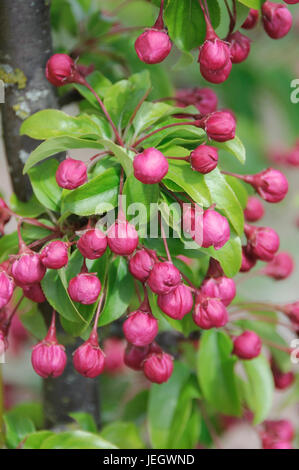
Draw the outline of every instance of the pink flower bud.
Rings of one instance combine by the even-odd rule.
[[[199,295],[196,301],[193,315],[193,319],[197,326],[203,329],[210,329],[214,327],[221,327],[225,325],[228,321],[228,313],[224,305],[219,298],[211,298]]]
[[[74,367],[78,373],[86,377],[90,378],[94,378],[101,374],[104,370],[105,364],[105,356],[98,343],[97,334],[92,333],[89,339],[80,346],[74,353],[73,357],[73,361]]]
[[[208,88],[196,88],[192,89],[186,89],[178,90],[176,94],[177,102],[177,106],[181,107],[185,107],[189,105],[194,105],[202,115],[206,115],[216,111],[218,104],[218,99],[216,93],[212,89]]]
[[[251,256],[250,252],[246,246],[244,247],[243,245],[242,250],[242,260],[241,265],[240,272],[247,272],[251,270],[256,264],[257,260],[252,256]]]
[[[124,361],[125,342],[121,339],[116,337],[111,337],[104,340],[103,347],[105,358],[105,372],[112,374],[117,374],[123,372],[125,366]]]
[[[268,420],[264,422],[265,430],[266,434],[275,441],[284,441],[289,442],[293,440],[295,433],[293,425],[290,421],[285,419],[279,420]]]
[[[230,52],[229,45],[225,42],[217,38],[210,40],[206,40],[200,48],[198,61],[201,67],[202,68],[213,71],[217,71],[224,68],[230,60]]]
[[[201,286],[200,291],[204,296],[209,297],[214,297],[218,298],[222,301],[225,306],[227,306],[231,303],[234,298],[236,294],[236,287],[235,283],[232,279],[222,276],[222,277],[206,279]]]
[[[230,59],[225,66],[222,69],[214,70],[209,69],[202,66],[200,66],[200,71],[202,75],[205,79],[211,83],[218,84],[222,83],[227,80],[230,74],[232,67],[232,63]]]
[[[250,40],[249,38],[238,31],[236,31],[229,36],[228,39],[230,43],[230,48],[231,60],[233,64],[240,63],[246,60],[250,52],[251,44]]]
[[[192,169],[200,173],[205,174],[209,173],[217,167],[218,159],[218,150],[214,147],[202,144],[192,151],[190,155],[190,160]]]
[[[6,306],[11,299],[13,294],[14,288],[14,283],[12,278],[4,271],[0,270],[0,309],[1,309]]]
[[[124,356],[124,361],[127,366],[132,369],[138,371],[138,370],[142,370],[143,366],[143,362],[147,356],[150,350],[150,346],[148,345],[143,347],[139,347],[129,344],[128,343]]]
[[[287,372],[285,373],[280,370],[273,360],[271,362],[271,370],[272,370],[275,387],[276,389],[280,390],[284,390],[288,388],[294,383],[295,377],[293,372]]]
[[[136,346],[141,347],[145,346],[153,342],[158,333],[158,322],[151,313],[140,310],[135,310],[137,311],[131,313],[126,320],[123,325],[124,334],[128,342]]]
[[[250,9],[248,16],[245,21],[242,25],[242,28],[249,30],[254,28],[256,25],[258,21],[259,15],[259,11],[254,9]]]
[[[90,229],[85,232],[80,238],[77,244],[78,249],[85,258],[94,260],[99,258],[103,255],[106,250],[107,246],[107,238],[105,234],[100,230],[95,228],[96,229]]]
[[[184,204],[183,208],[182,227],[185,234],[189,234],[194,241],[200,246],[202,246],[203,234],[203,216],[204,212],[202,208],[197,205],[193,207],[188,204]]]
[[[254,196],[249,196],[248,199],[246,207],[244,211],[244,213],[245,217],[248,222],[255,222],[261,219],[264,215],[264,209],[263,205],[260,200],[256,197]]]
[[[145,360],[143,366],[143,370],[145,375],[149,381],[160,384],[168,381],[172,374],[173,370],[173,361],[172,357],[168,354],[164,352],[158,353],[153,353],[148,356]]]
[[[180,271],[170,262],[160,262],[155,264],[149,276],[148,281],[148,285],[153,292],[159,295],[164,295],[169,293],[173,291],[177,287],[181,280]]]
[[[46,272],[46,268],[41,261],[40,256],[37,254],[32,252],[23,254],[13,263],[12,268],[12,275],[17,285],[21,286],[39,283],[43,278]]]
[[[273,39],[279,39],[287,35],[291,28],[292,24],[292,16],[290,12],[286,6],[272,2],[266,1],[262,6],[262,19],[264,28],[267,34]]]
[[[132,275],[137,279],[143,283],[146,281],[155,263],[154,258],[144,249],[143,249],[136,252],[129,262],[129,270]]]
[[[174,319],[180,320],[187,314],[192,310],[193,304],[193,297],[191,292],[189,288],[184,284],[180,284],[171,292],[167,294],[158,296],[158,305],[163,312],[170,317]]]
[[[278,170],[272,168],[268,168],[260,173],[253,175],[248,175],[242,178],[243,180],[252,185],[263,199],[268,202],[272,203],[276,203],[281,201],[286,195],[288,191],[288,181],[284,174]]]
[[[252,359],[256,357],[261,353],[262,343],[260,338],[255,332],[247,330],[233,340],[234,346],[233,353],[241,359],[245,359],[247,360]]]
[[[278,234],[270,227],[260,227],[252,226],[245,224],[244,230],[248,241],[248,249],[250,254],[260,260],[265,261],[271,261],[278,250],[279,249],[280,241]]]
[[[293,449],[291,443],[284,441],[278,441],[280,442],[276,442],[270,443],[268,447],[263,447],[265,450],[265,448],[270,449]]]
[[[156,64],[161,62],[167,57],[171,50],[172,44],[168,35],[166,31],[155,29],[147,29],[138,37],[135,43],[135,49],[139,59],[145,63],[150,64]]]
[[[72,58],[65,54],[54,54],[48,61],[46,65],[46,77],[51,84],[58,87],[70,83],[80,82],[80,74],[77,69],[76,65]]]
[[[65,368],[67,360],[66,354],[62,345],[58,343],[56,336],[55,321],[54,323],[52,319],[52,323],[49,329],[47,336],[33,348],[31,358],[33,368],[37,374],[44,378],[51,377],[56,377],[60,376],[63,372]]]
[[[43,249],[40,254],[40,258],[44,266],[51,269],[60,269],[68,264],[68,244],[64,242],[57,240],[58,241],[53,241],[46,245]]]
[[[295,4],[299,3],[299,0],[284,0],[285,3],[290,4]]]
[[[282,309],[283,313],[285,313],[294,324],[299,326],[299,301],[296,302],[290,303],[289,303],[285,305]]]
[[[93,304],[97,300],[101,290],[101,283],[97,276],[93,274],[87,273],[81,273],[69,281],[68,291],[71,298],[74,302],[78,302],[87,305]]]
[[[277,280],[282,280],[288,278],[292,273],[294,269],[294,264],[292,256],[285,252],[281,252],[274,256],[273,260],[267,264],[263,270],[263,274],[264,274]]]
[[[85,163],[81,161],[70,158],[66,158],[65,160],[61,162],[57,170],[56,174],[56,178],[57,184],[61,187],[65,189],[72,190],[86,183],[87,179],[87,168]]]
[[[135,156],[133,163],[134,170],[134,174],[135,178],[145,184],[153,184],[158,183],[166,176],[169,167],[168,162],[165,156],[158,150],[154,148],[147,148],[141,153]]]
[[[214,210],[210,209],[204,212],[203,217],[203,241],[202,246],[205,248],[212,246],[217,250],[221,248],[226,244],[230,237],[230,229],[229,224],[226,218]]]
[[[24,296],[33,301],[37,303],[42,303],[47,300],[43,292],[40,284],[31,284],[33,285],[23,287],[23,292]]]
[[[234,118],[230,112],[226,111],[217,111],[210,115],[205,121],[205,125],[204,127],[209,139],[212,139],[218,142],[225,142],[229,140],[234,139],[235,135],[236,126],[236,122]]]
[[[107,239],[109,247],[113,253],[124,256],[132,254],[138,246],[139,239],[138,238],[138,234],[134,226],[126,221],[118,220],[109,228],[107,235]]]
[[[3,235],[4,233],[4,227],[9,221],[11,217],[7,211],[5,210],[9,208],[8,207],[4,200],[0,197],[0,234]]]

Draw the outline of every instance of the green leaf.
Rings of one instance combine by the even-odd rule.
[[[101,432],[101,437],[107,440],[115,445],[119,448],[124,449],[141,449],[146,448],[140,437],[139,432],[135,424],[131,422],[114,422],[104,427]]]
[[[164,117],[175,113],[175,109],[174,107],[164,103],[159,103],[144,102],[141,106],[134,119],[133,123],[135,131],[135,135],[139,135],[140,132],[151,126]]]
[[[219,261],[224,272],[227,277],[233,277],[239,273],[241,265],[242,259],[242,252],[241,239],[235,236],[230,239],[220,250],[216,250],[212,247],[205,249],[201,249],[202,252],[208,253],[214,258]]]
[[[139,103],[151,86],[149,71],[144,71],[140,73],[132,75],[128,80],[121,80],[110,87],[105,94],[104,103],[116,127],[123,128],[127,125],[132,114]]]
[[[27,435],[35,431],[35,427],[32,421],[28,418],[21,415],[8,412],[3,416],[5,427],[6,432],[5,437],[6,443],[9,448],[17,448],[20,443],[25,439]]]
[[[145,148],[154,147],[159,149],[163,153],[167,155],[166,151],[169,146],[173,147],[175,145],[182,145],[186,144],[196,146],[202,143],[206,138],[206,133],[200,128],[196,127],[193,125],[183,125],[181,126],[177,126],[169,127],[158,132],[153,135],[142,142],[142,146]],[[167,125],[177,123],[183,122],[184,121],[174,118],[172,118],[157,124],[151,130],[155,130]],[[181,107],[180,110],[181,113]]]
[[[87,81],[92,87],[99,96],[101,98],[103,98],[106,92],[112,85],[111,81],[104,76],[98,71],[94,71],[94,72],[87,76]],[[95,97],[91,91],[83,85],[75,84],[74,86],[84,98],[86,98],[89,103],[93,105],[99,112],[100,108],[99,105]]]
[[[21,416],[22,418],[31,420],[33,424],[36,428],[42,428],[44,424],[44,420],[43,409],[42,404],[37,402],[23,402],[25,403],[20,403],[16,405],[5,414],[10,418]]]
[[[131,220],[133,215],[134,216],[138,217],[139,226],[146,223],[150,217],[150,205],[158,202],[159,194],[160,192],[158,184],[144,184],[137,180],[134,175],[130,175],[126,180],[124,187],[123,193],[126,197],[127,215],[132,217],[128,217],[128,220]]]
[[[113,153],[117,160],[122,166],[124,169],[127,176],[130,176],[133,172],[133,160],[134,152],[131,152],[121,147],[110,140],[105,139],[107,140],[102,139],[101,142],[105,148],[109,150]]]
[[[227,182],[230,186],[238,199],[243,210],[245,209],[247,205],[248,195],[247,191],[243,183],[238,179],[234,177],[226,175],[225,178]]]
[[[256,9],[260,9],[261,7],[261,0],[239,0],[239,2],[243,4],[249,8]]]
[[[170,37],[176,44],[179,49],[188,51],[199,46],[204,42],[206,30],[203,14],[198,1],[188,0],[171,0],[166,7],[164,17]],[[214,28],[219,24],[219,7],[217,2],[209,0],[209,10]]]
[[[209,173],[204,175],[204,179],[212,197],[212,201],[216,204],[216,208],[221,210],[231,223],[238,235],[242,235],[244,226],[244,215],[243,210],[235,194],[232,189],[228,184],[218,168]]]
[[[203,175],[199,174],[199,173],[192,170],[189,164],[183,161],[171,161],[169,165],[169,170],[167,174],[165,179],[170,180],[185,190],[188,195],[196,202],[206,207],[211,204],[211,198],[209,190]]]
[[[251,360],[246,360],[242,361],[247,377],[248,381],[245,386],[245,395],[246,403],[254,414],[253,424],[256,425],[262,422],[268,415],[272,406],[273,392],[274,389],[272,372],[270,368],[269,361],[264,357],[260,355],[260,356]]]
[[[153,448],[158,449],[166,449],[171,431],[171,424],[174,417],[180,394],[184,385],[187,381],[190,373],[188,368],[183,364],[175,361],[174,371],[168,382],[159,385],[155,384],[151,386],[148,407],[148,423],[151,443]]]
[[[123,420],[138,421],[144,418],[146,414],[149,396],[149,390],[143,390],[136,394],[133,399],[126,403],[123,413]]]
[[[134,288],[133,278],[129,272],[127,262],[123,257],[118,257],[109,264],[107,293],[105,303],[99,319],[99,326],[104,326],[118,319],[126,310],[131,300],[133,294]]]
[[[236,358],[231,355],[233,347],[232,341],[226,333],[213,329],[208,331],[204,331],[201,338],[197,364],[197,373],[200,386],[204,397],[208,403],[221,413],[234,416],[240,416],[241,412],[241,404],[238,392],[236,378],[234,373],[234,369]]]
[[[34,139],[42,140],[54,137],[69,135],[76,137],[93,137],[97,138],[101,134],[101,130],[96,124],[88,115],[84,114],[74,117],[67,114],[65,112],[53,109],[46,109],[36,113],[27,118],[22,124],[20,130],[21,135],[27,135]]]
[[[64,191],[62,199],[62,213],[70,213],[82,216],[88,216],[97,214],[101,214],[112,209],[118,205],[119,171],[115,168],[110,168],[94,178],[84,185],[72,191]]]
[[[102,144],[98,141],[83,139],[78,138],[69,136],[63,136],[51,138],[47,140],[41,144],[31,153],[24,166],[23,173],[26,174],[31,167],[50,156],[57,154],[57,153],[71,149],[87,149],[92,148],[99,149],[103,149]]]
[[[242,164],[244,164],[246,160],[246,150],[242,142],[237,135],[234,139],[228,141],[223,143],[212,141],[212,145],[220,149],[222,149],[230,153],[236,157]]]
[[[69,414],[70,417],[75,420],[83,431],[87,431],[89,432],[96,433],[97,431],[97,427],[93,417],[91,414],[83,412],[73,412]]]
[[[47,332],[47,329],[43,315],[40,313],[36,304],[32,302],[31,304],[31,308],[23,313],[19,314],[19,318],[22,323],[27,330],[35,337],[40,340],[44,338]]]
[[[64,432],[57,434],[51,436],[45,440],[42,444],[40,448],[43,449],[116,449],[117,447],[111,443],[105,440],[99,435],[83,431],[74,431],[70,432]]]
[[[49,431],[37,431],[39,432],[32,433],[28,435],[22,448],[25,449],[40,449],[44,441],[48,438],[55,435],[53,432]]]
[[[29,176],[35,196],[42,205],[51,210],[55,211],[59,211],[62,191],[62,188],[59,187],[56,181],[55,175],[59,164],[55,159],[51,159],[46,161],[35,167],[30,169]]]
[[[24,202],[20,201],[14,193],[13,193],[10,199],[10,207],[14,212],[23,217],[27,217],[34,218],[38,217],[45,212],[45,211],[44,207],[40,204],[35,195],[32,196],[28,202]]]

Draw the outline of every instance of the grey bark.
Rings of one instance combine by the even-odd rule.
[[[42,109],[57,107],[57,97],[53,88],[46,79],[44,73],[46,63],[52,52],[50,21],[50,0],[0,0],[0,78],[6,82],[5,95],[5,103],[1,105],[2,113],[3,134],[7,160],[14,190],[20,200],[27,201],[31,194],[31,189],[28,179],[22,175],[24,160],[37,145],[38,141],[19,135],[20,124],[25,117]],[[98,422],[99,409],[98,402],[98,382],[85,379],[74,371],[71,359],[72,347],[68,347],[68,365],[65,373],[58,379],[44,381],[44,407],[48,426],[60,426],[69,420],[68,414],[73,411],[83,411],[90,412]]]

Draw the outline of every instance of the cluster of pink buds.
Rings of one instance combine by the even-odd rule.
[[[268,420],[263,423],[263,428],[261,432],[262,445],[263,449],[292,449],[292,441],[295,435],[294,428],[292,424],[289,420],[283,419],[281,420]]]

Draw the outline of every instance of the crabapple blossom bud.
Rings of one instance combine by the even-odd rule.
[[[0,270],[0,309],[1,309],[6,306],[11,299],[13,294],[14,288],[14,283],[12,278],[4,271]]]
[[[55,86],[59,87],[66,84],[73,83],[80,83],[82,78],[75,63],[72,58],[65,54],[59,53],[52,55],[46,65],[46,70],[45,74],[48,81]]]
[[[247,175],[242,178],[244,181],[252,185],[261,197],[266,201],[272,203],[276,203],[281,201],[286,195],[288,191],[288,181],[284,174],[278,170],[272,168],[268,168],[260,173],[253,175]]]
[[[282,280],[288,278],[292,273],[294,269],[294,264],[292,256],[285,252],[281,252],[274,256],[273,260],[267,264],[263,270],[263,274],[264,274],[276,280]]]
[[[58,343],[56,336],[55,326],[51,325],[47,335],[44,339],[35,346],[32,351],[31,360],[33,368],[37,374],[44,378],[51,377],[56,377],[60,376],[63,372],[65,368],[67,360],[66,354],[64,350],[64,346]]]
[[[251,270],[256,264],[257,261],[255,257],[254,257],[250,254],[250,250],[248,250],[247,246],[243,246],[242,249],[242,260],[241,265],[240,272],[247,272]]]
[[[173,371],[173,361],[172,357],[168,354],[164,352],[159,352],[157,353],[153,353],[148,355],[145,360],[143,364],[143,370],[146,377],[149,381],[160,384],[168,381]]]
[[[248,199],[246,207],[244,211],[244,215],[246,220],[249,222],[255,222],[259,220],[263,217],[264,213],[264,208],[262,203],[257,197],[253,196],[249,196]]]
[[[242,28],[249,30],[254,28],[256,25],[258,21],[259,15],[259,11],[254,9],[250,9],[249,13],[245,21],[242,25]]]
[[[43,303],[46,299],[46,298],[39,283],[35,284],[34,284],[27,286],[23,286],[23,292],[24,296],[33,301],[37,303]]]
[[[285,419],[279,420],[266,420],[264,423],[266,433],[272,440],[277,441],[282,441],[289,442],[293,440],[295,433],[293,425],[290,421]]]
[[[193,315],[193,319],[197,326],[203,329],[210,329],[214,327],[221,327],[225,325],[228,321],[228,313],[225,306],[220,299],[216,298],[211,298],[199,295],[196,301]]]
[[[270,449],[293,449],[293,448],[290,442],[284,441],[280,441],[276,442],[273,442],[269,444],[269,447],[263,447],[265,450],[265,448]]]
[[[233,339],[234,344],[233,353],[241,359],[245,359],[247,360],[252,359],[258,356],[261,352],[262,344],[260,337],[256,333],[252,331],[246,330],[240,335]]]
[[[280,240],[278,235],[272,228],[268,227],[260,227],[252,226],[245,224],[244,230],[248,241],[248,248],[250,255],[251,255],[263,261],[272,261],[275,255],[279,248]]]
[[[194,241],[200,246],[202,246],[203,232],[203,217],[204,211],[200,206],[196,205],[193,207],[188,204],[183,204],[183,214],[182,221],[183,229],[184,233],[189,234]]]
[[[58,240],[57,241],[53,241],[46,245],[43,249],[40,254],[40,258],[45,267],[52,269],[60,269],[68,264],[68,244],[62,241]]]
[[[231,60],[233,64],[240,63],[246,60],[250,52],[251,44],[249,43],[251,43],[249,38],[238,31],[232,33],[228,38],[230,45]]]
[[[225,142],[234,138],[235,136],[236,124],[236,120],[230,112],[226,111],[216,111],[209,116],[205,121],[204,128],[209,138],[214,140],[218,142]]]
[[[105,371],[111,374],[120,373],[123,371],[125,365],[124,360],[125,343],[122,339],[115,337],[111,337],[104,340],[103,347],[105,358]]]
[[[135,49],[138,56],[141,61],[148,64],[156,64],[161,62],[167,57],[171,50],[172,44],[168,35],[166,31],[152,28],[150,29],[146,29],[137,39],[135,43]]]
[[[177,287],[181,280],[180,271],[170,262],[160,262],[156,263],[152,269],[148,278],[148,285],[153,292],[159,295],[164,295],[169,293],[173,291]]]
[[[85,305],[93,304],[97,300],[101,290],[101,282],[95,274],[87,273],[80,273],[75,277],[70,280],[68,288],[68,292],[70,296],[73,301],[81,303]]]
[[[285,305],[282,309],[283,313],[285,313],[294,324],[299,326],[299,301],[291,303]]]
[[[198,61],[201,67],[210,71],[217,71],[223,69],[230,61],[230,52],[229,45],[225,42],[218,38],[214,38],[216,39],[206,40],[200,48]]]
[[[186,89],[178,90],[176,94],[177,102],[177,106],[184,107],[190,105],[194,105],[202,115],[206,115],[216,111],[218,104],[218,99],[216,93],[212,89],[208,88],[194,88],[192,89]]]
[[[210,209],[204,212],[203,217],[203,241],[202,246],[205,248],[212,246],[217,250],[223,247],[230,238],[230,229],[229,224],[226,218],[214,210]]]
[[[225,66],[221,69],[215,70],[208,69],[202,66],[200,66],[200,71],[202,75],[205,79],[211,83],[218,84],[222,83],[227,80],[230,74],[232,67],[232,63],[230,59]]]
[[[200,289],[202,294],[207,297],[213,297],[218,298],[222,301],[225,306],[227,306],[231,303],[234,298],[236,294],[236,287],[235,282],[231,279],[223,276],[216,278],[209,278],[204,281]]]
[[[46,272],[46,268],[41,261],[39,254],[33,253],[24,253],[13,263],[12,268],[12,275],[17,285],[22,286],[20,287],[38,283],[42,280]]]
[[[218,150],[214,147],[203,144],[192,151],[190,155],[190,160],[192,169],[200,173],[205,174],[209,173],[217,167],[218,159]]]
[[[290,387],[293,383],[295,379],[294,373],[290,371],[291,372],[282,372],[278,367],[274,361],[272,359],[271,364],[271,368],[273,376],[275,387],[276,389],[280,390],[284,390]]]
[[[143,366],[143,362],[148,354],[150,350],[150,346],[148,345],[143,347],[139,347],[129,344],[128,345],[125,351],[124,357],[124,361],[126,365],[130,368],[134,370],[142,370]]]
[[[149,254],[147,250],[143,249],[138,251],[137,251],[129,261],[129,271],[135,278],[144,283],[147,279],[155,263],[154,258]]]
[[[128,342],[136,346],[141,347],[145,346],[153,342],[158,332],[158,322],[153,316],[150,312],[145,312],[141,310],[136,310],[130,314],[124,323],[123,328],[124,334]]]
[[[4,200],[0,197],[0,234],[3,235],[4,233],[4,227],[9,221],[11,217],[9,213],[5,210],[9,208],[8,207]]]
[[[287,35],[291,28],[292,24],[292,16],[290,12],[285,5],[275,3],[270,1],[266,1],[262,6],[262,19],[264,28],[267,34],[273,39],[279,39]]]
[[[86,377],[90,378],[94,378],[101,374],[104,370],[105,364],[105,356],[99,345],[97,335],[96,333],[92,332],[88,340],[83,343],[80,347],[76,349],[73,355],[73,361],[74,367],[78,373]]]
[[[193,304],[193,298],[192,294],[190,290],[187,286],[183,284],[179,284],[173,291],[167,294],[158,296],[158,305],[163,312],[170,317],[176,319],[180,320],[187,314],[192,310]]]
[[[60,163],[56,173],[56,178],[57,184],[61,187],[65,189],[72,190],[84,184],[87,180],[87,169],[86,164],[82,161],[73,159],[68,157]]]
[[[106,250],[107,246],[107,238],[105,234],[101,230],[94,228],[95,229],[90,229],[85,232],[80,238],[77,244],[78,249],[85,258],[94,260],[99,258],[103,255]]]
[[[107,239],[109,247],[113,253],[124,256],[129,255],[133,253],[137,247],[139,241],[137,232],[134,226],[126,221],[122,220],[117,220],[114,224],[110,226],[107,235]]]
[[[169,167],[168,162],[165,156],[158,150],[154,148],[147,148],[141,153],[135,156],[133,163],[134,173],[135,178],[145,184],[153,184],[158,183],[166,176]]]

